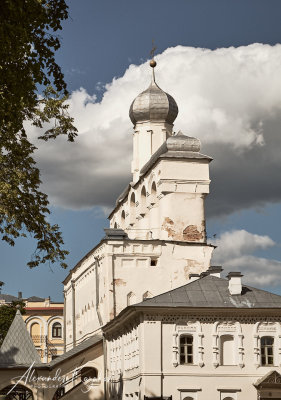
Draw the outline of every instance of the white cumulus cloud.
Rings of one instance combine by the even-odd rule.
[[[265,250],[276,245],[276,243],[268,236],[253,234],[244,230],[234,230],[222,233],[217,239],[212,240],[212,244],[219,246],[214,251],[212,261],[213,265],[222,265],[225,273],[232,271],[238,271],[242,272],[244,276],[243,281],[251,285],[260,287],[269,286],[276,286],[281,284],[281,262],[277,260],[257,256],[253,253],[258,250]]]
[[[243,47],[212,50],[179,46],[168,49],[157,57],[156,79],[160,87],[175,98],[179,107],[179,115],[175,124],[175,129],[200,138],[203,145],[203,151],[216,159],[212,163],[212,194],[208,203],[209,215],[228,214],[235,210],[281,200],[281,181],[279,172],[281,160],[281,134],[280,130],[281,114],[281,81],[280,77],[281,45],[254,44]],[[130,65],[123,76],[105,85],[105,90],[102,100],[98,102],[95,93],[89,93],[83,88],[72,93],[69,101],[71,114],[79,131],[79,136],[74,144],[67,143],[64,139],[36,144],[38,148],[36,155],[42,174],[44,189],[49,195],[52,204],[75,209],[89,208],[95,206],[109,207],[113,204],[116,197],[123,189],[130,179],[130,163],[132,156],[132,134],[133,128],[128,116],[129,107],[133,99],[149,85],[151,71],[147,63],[140,65]],[[35,128],[30,128],[30,134],[34,139],[39,134]]]

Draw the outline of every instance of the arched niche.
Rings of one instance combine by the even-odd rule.
[[[221,365],[227,365],[224,363],[222,364],[222,357],[223,359],[222,351],[226,355],[232,352],[233,358],[230,365],[239,365],[241,369],[244,365],[244,354],[243,335],[240,323],[237,321],[224,321],[220,322],[216,321],[213,326],[213,364],[215,368]],[[231,337],[233,337],[233,341],[232,341]],[[228,345],[228,349],[226,348]]]
[[[224,334],[220,336],[220,365],[235,365],[236,363],[235,350],[235,346],[234,335]]]
[[[8,400],[33,400],[34,398],[32,391],[23,385],[17,384],[14,388],[13,387],[15,385],[10,385],[4,388],[0,391],[0,398],[3,399],[1,398]],[[14,389],[11,391],[12,388]]]
[[[91,379],[97,379],[98,377],[98,370],[96,368],[92,367],[85,367],[81,369],[81,380],[84,382]]]
[[[32,338],[39,338],[39,337],[41,334],[41,327],[39,323],[40,322],[35,321],[33,322],[32,323],[30,327],[30,333]]]
[[[131,305],[136,303],[136,296],[133,292],[129,292],[127,295],[127,306]]]
[[[147,291],[143,294],[142,298],[143,296],[143,300],[145,300],[149,298],[152,298],[153,297],[152,293],[151,293],[148,291]]]

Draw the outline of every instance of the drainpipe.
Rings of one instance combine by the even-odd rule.
[[[161,339],[160,344],[161,348],[160,353],[160,361],[161,377],[160,376],[161,382],[160,381],[161,386],[161,399],[163,399],[163,378],[164,380],[163,371],[163,324],[161,320]]]
[[[113,308],[114,318],[115,318],[117,313],[116,310],[116,295],[115,278],[115,266],[114,259],[113,255],[111,260],[112,264],[112,273],[113,289]]]
[[[96,310],[100,326],[104,325],[103,324],[103,323],[99,307],[99,282],[98,271],[99,261],[98,257],[95,257],[95,268],[96,286]]]
[[[106,339],[104,333],[103,334],[103,345],[104,363],[104,400],[107,400],[107,352]]]
[[[64,300],[63,317],[64,324],[63,328],[63,332],[64,348],[64,354],[66,351],[66,292],[65,290],[63,291],[64,295]]]
[[[76,324],[75,313],[76,315],[75,308],[75,281],[73,280],[71,281],[72,291],[72,313],[73,337],[73,347],[77,346],[76,345]]]

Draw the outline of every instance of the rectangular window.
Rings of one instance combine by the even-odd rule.
[[[180,364],[193,364],[193,337],[191,336],[181,336],[180,339]]]
[[[273,349],[274,343],[274,338],[265,336],[261,338],[261,365],[266,366],[270,366],[274,365]]]

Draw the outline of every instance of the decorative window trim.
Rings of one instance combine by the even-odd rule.
[[[236,321],[227,321],[223,322],[218,320],[214,325],[213,330],[213,365],[216,369],[220,364],[220,337],[226,335],[230,335],[234,337],[235,354],[235,358],[236,364],[233,365],[239,365],[240,368],[242,368],[245,366],[244,361],[244,351],[243,342],[244,334],[243,336],[240,322]]]
[[[198,365],[202,368],[204,366],[203,357],[203,353],[204,349],[203,344],[203,336],[201,325],[199,321],[186,321],[181,324],[174,324],[173,343],[172,349],[173,353],[173,366],[176,367],[180,364],[180,337],[185,335],[189,335],[193,337],[193,364],[190,364],[191,366]]]
[[[190,395],[192,396],[194,400],[197,400],[197,393],[202,391],[202,388],[179,388],[177,389],[180,393],[180,400],[182,400]]]
[[[237,393],[241,392],[241,389],[227,388],[217,388],[217,392],[218,390],[220,393],[220,400],[224,400],[225,398],[230,397],[234,399],[235,400],[237,400]]]
[[[253,335],[254,339],[254,363],[256,368],[263,367],[277,367],[281,366],[281,330],[279,322],[271,321],[260,321],[255,324],[254,329]],[[261,337],[265,336],[269,336],[274,338],[274,344],[273,348],[274,352],[273,357],[274,365],[265,366],[261,364]]]

